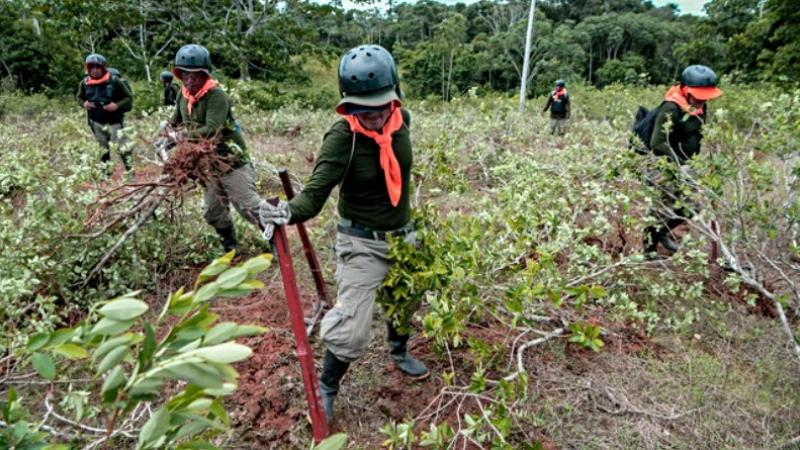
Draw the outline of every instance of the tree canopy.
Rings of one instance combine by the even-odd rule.
[[[366,42],[382,44],[398,58],[407,92],[418,97],[435,96],[446,100],[471,88],[513,93],[520,81],[528,0],[481,1],[476,3],[448,5],[431,0],[389,5],[389,9],[346,10],[336,1],[321,5],[305,0],[184,0],[171,4],[149,0],[86,2],[74,0],[8,0],[0,3],[0,74],[6,87],[57,94],[70,93],[82,72],[82,58],[89,52],[101,52],[130,78],[152,80],[157,72],[168,67],[178,47],[189,42],[200,43],[209,47],[216,70],[230,77],[285,83],[310,83],[301,63],[309,57],[330,61],[350,47]],[[767,80],[798,82],[800,69],[800,3],[792,0],[710,0],[706,5],[707,17],[680,16],[675,5],[656,7],[648,0],[541,0],[537,2],[530,79],[531,93],[547,91],[555,78],[591,83],[600,87],[617,82],[632,84],[671,83],[686,65],[696,63],[710,64],[716,71],[744,81]]]

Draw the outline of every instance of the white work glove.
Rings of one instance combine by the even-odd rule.
[[[168,139],[173,144],[177,144],[182,138],[182,134],[179,130],[172,126],[166,121],[162,121],[159,127],[158,136],[164,137]]]
[[[168,155],[167,151],[175,145],[170,139],[165,136],[159,136],[153,144],[153,146],[157,154],[165,163],[168,159]]]
[[[291,212],[288,202],[281,200],[276,207],[265,200],[262,200],[259,210],[259,220],[263,228],[262,235],[266,240],[271,240],[275,227],[288,224],[291,217]]]

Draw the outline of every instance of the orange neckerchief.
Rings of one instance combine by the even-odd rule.
[[[566,96],[567,92],[566,88],[562,88],[554,91],[552,95],[554,101],[560,101],[560,97],[565,96]]]
[[[109,81],[110,77],[110,72],[106,71],[104,75],[102,77],[95,79],[90,76],[88,77],[87,82],[86,84],[90,86],[107,83]]]
[[[680,109],[691,116],[698,116],[702,115],[704,111],[704,107],[694,108],[690,105],[687,96],[689,90],[678,85],[674,85],[669,89],[664,98],[667,101],[672,102],[678,105]]]
[[[199,91],[195,95],[190,94],[186,86],[182,86],[182,92],[183,96],[187,99],[187,105],[189,114],[191,116],[194,104],[204,97],[211,89],[218,86],[218,84],[213,78],[209,77]]]
[[[391,115],[383,127],[381,133],[371,130],[365,129],[354,115],[346,115],[344,116],[350,126],[351,132],[358,133],[373,139],[379,145],[380,151],[380,164],[383,170],[389,196],[392,206],[397,206],[401,197],[402,189],[402,182],[400,165],[394,153],[392,145],[392,134],[399,130],[403,124],[403,120],[401,110],[393,105]]]

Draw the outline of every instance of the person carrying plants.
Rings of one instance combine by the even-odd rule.
[[[556,80],[554,91],[550,95],[546,104],[541,114],[544,115],[549,108],[550,110],[550,134],[564,135],[566,131],[567,122],[570,117],[570,99],[566,89],[564,80]]]
[[[173,83],[173,74],[169,71],[162,71],[160,75],[160,79],[162,83],[164,88],[163,97],[163,106],[172,106],[176,105],[177,98],[180,92],[180,87],[176,84]]]
[[[211,75],[211,63],[209,51],[201,45],[189,44],[178,49],[172,74],[184,83],[174,113],[164,133],[174,142],[216,140],[216,153],[225,160],[229,168],[225,173],[221,173],[215,182],[204,185],[205,221],[214,227],[226,252],[236,249],[237,245],[235,230],[228,207],[231,203],[243,218],[261,229],[258,216],[261,199],[256,190],[256,175],[248,154],[245,142],[233,118],[231,105],[228,96]]]
[[[339,389],[340,381],[351,363],[362,357],[369,342],[373,306],[384,279],[392,264],[388,257],[390,236],[400,237],[411,243],[415,242],[416,234],[410,218],[409,184],[413,157],[410,136],[410,113],[402,108],[400,86],[394,59],[388,51],[378,45],[363,45],[350,50],[342,57],[338,71],[339,86],[342,97],[335,110],[341,117],[326,133],[313,171],[303,190],[290,202],[282,201],[275,207],[264,201],[261,208],[261,220],[268,234],[278,225],[305,222],[318,214],[333,189],[339,185],[338,213],[340,217],[336,242],[338,292],[336,305],[323,317],[320,327],[321,338],[326,348],[320,382],[323,405],[328,423],[332,422],[334,401]],[[408,352],[407,344],[410,336],[400,332],[392,319],[387,321],[390,356],[403,373],[421,380],[429,375],[427,367]]]
[[[85,58],[85,67],[87,74],[81,81],[76,96],[82,106],[87,112],[88,123],[96,140],[106,151],[100,159],[105,163],[110,161],[110,144],[115,144],[119,150],[120,156],[127,171],[131,170],[130,156],[126,139],[121,131],[124,126],[124,114],[132,108],[133,100],[131,91],[119,76],[115,75],[109,70],[105,59],[102,55],[92,53]]]
[[[673,163],[682,171],[687,161],[699,153],[702,136],[702,128],[707,116],[708,102],[721,96],[722,92],[717,86],[717,75],[709,67],[701,65],[691,65],[682,72],[679,84],[673,85],[667,92],[661,105],[642,120],[653,122],[650,128],[649,148],[652,153]],[[660,223],[646,229],[645,246],[645,254],[656,255],[657,247],[659,243],[670,252],[678,251],[679,246],[670,236],[671,231],[686,221],[691,211],[690,206],[678,207],[670,206],[666,208],[658,208],[652,212]],[[645,180],[663,191],[662,201],[669,206],[676,203],[689,204],[679,189],[669,186],[675,183],[659,171],[650,171]]]

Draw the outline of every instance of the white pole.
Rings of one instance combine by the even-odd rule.
[[[529,69],[533,30],[535,4],[535,0],[531,0],[527,28],[524,59],[520,89],[520,98],[519,111],[524,113],[527,90],[527,81]]]

